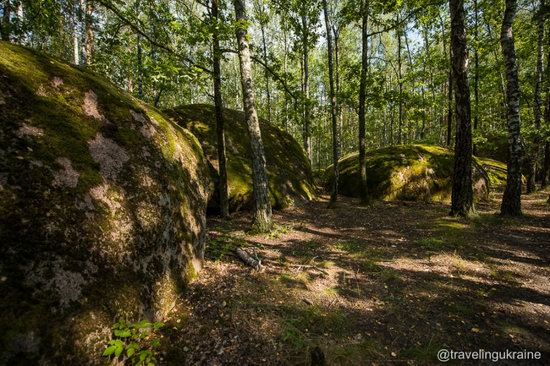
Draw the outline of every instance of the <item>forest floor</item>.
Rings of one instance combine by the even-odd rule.
[[[303,206],[275,212],[276,229],[270,235],[252,235],[246,231],[250,221],[250,213],[236,213],[230,222],[210,217],[205,266],[198,278],[190,285],[164,331],[165,346],[163,360],[167,364],[197,364],[210,365],[309,364],[312,350],[317,346],[323,351],[328,365],[403,364],[435,364],[437,351],[443,348],[455,351],[541,351],[541,365],[550,361],[550,205],[546,203],[547,192],[522,197],[525,216],[513,219],[496,216],[500,196],[494,196],[490,202],[477,204],[478,216],[470,219],[448,217],[449,206],[445,204],[410,202],[379,202],[367,207],[359,205],[357,200],[341,197],[336,209],[327,209],[326,196]],[[256,271],[242,264],[231,252],[236,245],[252,253],[256,247],[264,269]]]

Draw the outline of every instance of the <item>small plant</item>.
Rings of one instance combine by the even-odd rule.
[[[158,337],[158,331],[165,325],[161,322],[152,323],[145,320],[135,323],[126,323],[123,319],[113,325],[113,339],[110,340],[102,356],[112,358],[118,359],[122,358],[123,364],[138,366],[154,366],[156,363],[156,348],[160,346],[160,341]]]
[[[285,224],[286,225],[281,225],[275,224],[272,229],[266,236],[267,239],[278,239],[283,235],[287,234],[293,230],[293,226]]]

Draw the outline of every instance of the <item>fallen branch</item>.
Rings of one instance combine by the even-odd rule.
[[[247,265],[259,271],[262,267],[261,262],[257,255],[256,250],[254,250],[254,257],[250,256],[246,251],[239,247],[238,246],[235,250],[236,255]]]

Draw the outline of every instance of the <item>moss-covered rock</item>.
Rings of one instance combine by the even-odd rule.
[[[451,196],[454,153],[446,148],[429,145],[401,145],[383,148],[367,152],[367,179],[369,196],[374,199],[389,200],[399,200],[449,201]],[[488,196],[489,190],[505,183],[506,177],[506,167],[503,163],[489,159],[474,158],[473,188],[476,199],[484,199]],[[347,196],[359,197],[360,189],[360,182],[358,172],[358,154],[352,154],[340,160],[340,193]],[[324,181],[328,188],[333,176],[331,166],[325,172]]]
[[[153,108],[139,102],[104,79],[31,50],[0,42],[0,293],[0,364],[64,363],[69,364],[103,363],[101,352],[110,333],[110,326],[119,316],[134,321],[140,318],[162,318],[174,305],[178,292],[202,259],[206,205],[208,198],[209,174],[206,161],[199,143],[191,133],[174,124]]]
[[[272,205],[276,208],[283,208],[291,205],[295,202],[309,200],[314,197],[314,184],[310,164],[298,142],[289,134],[268,123],[260,118],[260,125],[266,156],[267,171],[269,182],[269,188]],[[230,210],[237,210],[251,207],[252,201],[252,187],[250,143],[243,112],[224,108],[224,119],[225,127]],[[216,130],[215,111],[213,106],[202,104],[181,106],[165,112],[179,124],[187,128],[197,136],[201,143],[210,165],[213,181],[218,182],[218,163],[216,145]],[[219,207],[218,199],[215,194],[210,203],[210,207],[214,208]]]

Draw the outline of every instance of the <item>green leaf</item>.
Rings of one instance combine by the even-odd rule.
[[[131,334],[130,330],[115,330],[114,333],[116,337],[122,338],[126,338],[131,336]]]
[[[124,349],[124,347],[122,345],[118,346],[117,344],[115,352],[115,357],[119,357],[122,353]]]
[[[128,348],[126,352],[127,356],[130,357],[135,353],[135,348]]]
[[[103,356],[107,357],[112,355],[115,352],[116,346],[112,345],[108,347],[107,347],[103,353],[102,356]]]

